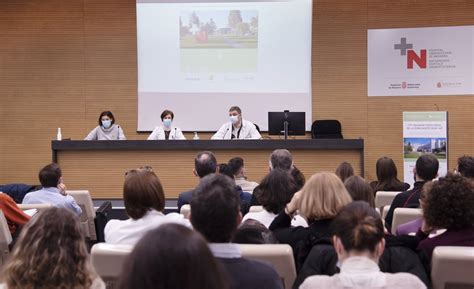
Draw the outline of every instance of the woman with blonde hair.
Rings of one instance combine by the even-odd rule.
[[[322,172],[314,175],[307,181],[302,189],[294,195],[291,201],[287,204],[285,208],[275,219],[269,227],[274,233],[279,242],[288,244],[292,246],[294,253],[297,258],[297,263],[305,261],[299,259],[307,257],[307,252],[301,248],[308,247],[308,244],[315,241],[322,240],[330,244],[331,238],[330,224],[335,217],[352,199],[341,180],[334,173],[326,172]],[[307,220],[309,226],[306,228],[300,226],[296,227],[291,227],[291,222],[292,218],[297,212]]]
[[[63,208],[53,207],[40,213],[29,221],[23,230],[10,258],[3,270],[1,289],[40,289],[44,288],[71,289],[104,289],[105,285],[94,270],[90,261],[78,219],[72,212]]]

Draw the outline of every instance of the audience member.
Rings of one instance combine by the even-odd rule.
[[[15,238],[19,229],[23,226],[30,220],[30,216],[26,215],[18,206],[11,197],[4,193],[0,192],[0,209],[3,213],[8,224],[11,235]]]
[[[351,176],[345,180],[344,185],[354,201],[364,201],[368,203],[372,208],[375,208],[374,195],[370,184],[361,177],[357,176]]]
[[[347,162],[342,162],[337,168],[335,173],[341,180],[344,183],[346,179],[352,176],[354,176],[354,172],[353,168],[351,164]]]
[[[214,174],[209,176],[204,177],[194,191],[191,202],[191,222],[194,228],[202,234],[210,244],[210,248],[214,256],[222,263],[230,277],[231,289],[246,288],[246,289],[259,288],[284,288],[281,280],[273,268],[266,264],[256,261],[242,258],[240,250],[238,245],[230,243],[231,238],[241,221],[242,217],[239,206],[239,197],[234,188],[235,183],[227,177],[218,174]]]
[[[424,221],[422,226],[417,233],[417,237],[420,241],[418,248],[427,259],[428,263],[431,258],[434,248],[438,246],[474,246],[474,181],[459,175],[448,174],[446,177],[440,178],[437,182],[433,182],[422,197],[424,205],[423,212]],[[427,238],[433,229],[447,229],[444,233],[431,238]]]
[[[437,177],[439,165],[439,163],[435,156],[428,154],[426,154],[419,157],[416,162],[415,167],[413,171],[415,180],[414,187],[412,190],[398,194],[393,200],[389,210],[385,219],[385,226],[390,233],[394,210],[401,207],[410,208],[418,208],[420,195],[423,185],[428,181],[430,181]]]
[[[240,186],[244,192],[253,192],[254,188],[259,185],[257,184],[259,183],[248,181],[247,179],[246,172],[244,164],[244,160],[240,157],[235,157],[231,159],[230,159],[228,163],[228,164],[231,169],[235,179],[236,185]]]
[[[178,224],[166,224],[148,232],[137,244],[125,263],[119,282],[118,289],[169,289],[173,288],[186,289],[227,289],[228,287],[224,274],[223,268],[217,263],[210,250],[206,242],[199,233]]]
[[[385,288],[389,289],[402,288],[427,288],[416,276],[406,273],[400,273],[394,274],[386,273],[382,273],[378,265],[379,259],[383,252],[385,245],[383,224],[377,212],[365,202],[361,201],[357,201],[348,205],[342,210],[339,213],[332,223],[331,227],[334,235],[332,239],[340,264],[340,273],[333,276],[312,276],[307,278],[300,287],[301,289],[312,288]]]
[[[278,241],[270,230],[265,226],[261,223],[257,221],[252,219],[248,219],[242,223],[234,233],[232,237],[232,243],[245,244],[277,244]]]
[[[270,170],[277,168],[279,168],[283,170],[290,171],[293,167],[293,159],[291,154],[288,150],[284,149],[275,149],[270,156],[269,165]]]
[[[239,195],[241,202],[241,208],[242,214],[246,214],[249,210],[250,204],[252,198],[252,194],[247,192],[244,192],[240,186],[236,185],[235,184],[235,188]],[[227,176],[232,180],[234,180],[234,176],[231,167],[227,164],[223,163],[218,165],[219,169],[218,170],[219,174],[221,174]]]
[[[8,195],[17,203],[21,204],[23,201],[25,195],[33,191],[40,190],[42,187],[39,185],[32,185],[20,183],[12,183],[8,184],[0,185],[0,191]]]
[[[297,268],[301,266],[310,250],[314,242],[322,241],[326,243],[331,236],[330,224],[339,211],[352,200],[349,194],[341,181],[335,174],[327,172],[322,172],[314,175],[307,181],[302,190],[294,194],[292,199],[275,219],[270,226],[279,242],[289,244],[293,249],[295,256]],[[292,218],[298,211],[307,220],[309,227],[305,228],[300,226],[296,227],[291,227],[291,222]]]
[[[301,189],[304,185],[306,180],[304,174],[294,165],[293,164],[293,169],[291,170],[291,174],[293,177],[297,186],[297,191],[301,190]]]
[[[127,140],[122,129],[119,125],[115,123],[116,121],[114,116],[111,111],[103,111],[100,115],[98,121],[98,126],[93,129],[85,138],[84,140]]]
[[[194,161],[195,167],[193,171],[193,174],[201,179],[206,176],[210,174],[216,173],[218,170],[218,166],[217,161],[213,153],[209,151],[202,151],[204,152],[199,152],[196,156]],[[190,203],[192,196],[193,190],[183,192],[179,194],[177,204],[179,212],[182,206]]]
[[[376,165],[376,169],[377,181],[371,182],[371,186],[375,194],[378,191],[405,191],[409,189],[410,185],[406,183],[401,182],[397,177],[397,168],[394,162],[391,158],[387,157],[382,157],[377,160]]]
[[[38,214],[26,225],[20,236],[11,256],[3,269],[1,288],[8,289],[43,288],[55,288],[68,289],[72,288],[97,289],[104,289],[105,285],[95,272],[89,257],[78,218],[71,212],[63,208],[52,207]]]
[[[62,173],[60,168],[57,164],[53,163],[42,168],[39,173],[39,180],[43,188],[43,189],[26,194],[23,200],[23,204],[50,204],[54,206],[67,208],[73,211],[78,215],[82,214],[82,209],[78,205],[72,196],[67,195],[65,186],[62,181]]]
[[[474,157],[465,155],[459,158],[458,157],[457,172],[458,172],[463,176],[467,178],[474,179]]]
[[[126,220],[110,220],[106,225],[104,230],[105,240],[108,243],[121,244],[135,244],[149,231],[165,223],[178,223],[186,226],[190,226],[190,222],[180,214],[176,213],[170,213],[166,215],[162,213],[165,203],[165,197],[162,186],[158,177],[153,172],[148,169],[137,169],[130,171],[126,174],[123,189],[123,198],[126,212],[130,218]]]

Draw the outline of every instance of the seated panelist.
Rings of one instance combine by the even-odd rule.
[[[241,110],[238,106],[232,106],[229,110],[229,119],[230,121],[222,125],[218,131],[210,139],[260,139],[261,135],[260,134],[253,123],[249,121],[242,119],[242,115]]]
[[[115,124],[115,119],[111,111],[103,111],[100,115],[98,121],[99,125],[95,128],[86,136],[84,140],[127,140],[120,125]]]
[[[174,113],[169,110],[164,110],[161,115],[161,119],[164,126],[157,126],[153,131],[148,138],[148,140],[182,140],[186,139],[183,134],[180,128],[173,126],[172,127],[172,123],[174,118]]]

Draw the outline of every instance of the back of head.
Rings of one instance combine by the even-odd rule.
[[[88,255],[81,229],[77,218],[74,213],[64,208],[53,207],[39,213],[26,224],[14,248],[13,253],[4,269],[3,280],[9,288],[89,288],[96,275],[88,259]]]
[[[343,182],[348,178],[354,175],[354,171],[352,166],[350,163],[346,162],[342,162],[337,168],[335,173],[341,180]]]
[[[415,167],[416,167],[416,173],[418,177],[426,181],[429,181],[435,178],[436,178],[438,172],[439,164],[438,160],[433,155],[429,154],[426,154],[421,156],[417,159]]]
[[[244,166],[244,162],[242,158],[240,157],[234,157],[228,161],[228,165],[230,168],[234,176],[240,174],[241,171]]]
[[[300,192],[301,196],[300,211],[310,222],[315,220],[326,219],[333,219],[343,207],[352,201],[351,197],[341,181],[334,173],[326,172],[322,172],[314,175],[307,181]]]
[[[297,186],[297,191],[299,191],[304,185],[306,180],[304,174],[295,166],[294,165],[292,171],[291,169],[291,174]]]
[[[277,168],[269,172],[262,180],[257,188],[255,193],[258,200],[267,211],[277,214],[283,210],[286,204],[290,201],[294,194],[297,190],[297,186],[292,176],[287,171]]]
[[[474,182],[471,180],[460,175],[449,174],[445,177],[441,177],[438,181],[432,183],[427,187],[426,196],[422,198],[424,203],[423,208],[423,214],[426,221],[432,227],[448,229],[462,229],[470,227],[474,225]]]
[[[207,175],[211,174],[216,173],[218,165],[217,166],[217,161],[213,153],[209,151],[204,151],[198,153],[195,158],[195,170],[197,175],[201,178],[205,177]]]
[[[165,199],[163,188],[160,181],[153,171],[146,169],[136,169],[127,172],[123,187],[123,194],[125,209],[129,217],[133,219],[140,219],[149,211],[153,209],[157,211],[161,211],[164,209]]]
[[[219,169],[219,174],[221,174],[228,177],[233,180],[234,180],[234,175],[229,165],[223,163],[218,165]]]
[[[398,174],[396,165],[392,159],[388,157],[382,157],[377,160],[376,165],[376,173],[378,182],[388,182],[394,179],[397,179],[397,174]]]
[[[373,190],[368,182],[361,177],[357,176],[352,176],[345,180],[344,185],[354,201],[365,201],[373,208],[375,207]]]
[[[192,198],[190,203],[191,207],[191,222],[194,228],[198,231],[211,243],[225,243],[230,241],[232,234],[238,226],[238,219],[240,212],[240,198],[235,188],[235,184],[229,177],[218,174],[212,174],[203,178],[193,192]]]
[[[292,169],[293,163],[293,159],[291,154],[288,150],[284,149],[278,149],[273,151],[270,157],[270,165],[271,169],[279,168],[288,171]]]
[[[349,204],[339,212],[339,213],[333,221],[331,225],[333,233],[336,236],[340,239],[346,251],[356,251],[361,252],[365,251],[374,252],[377,245],[384,237],[384,230],[382,221],[378,213],[364,201],[356,201]]]
[[[123,289],[166,289],[171,288],[194,289],[201,289],[203,288],[218,289],[227,287],[223,279],[220,269],[207,245],[206,241],[197,232],[178,224],[165,224],[149,232],[137,243],[124,266],[118,288]]]
[[[465,156],[460,157],[458,160],[458,165],[457,169],[460,174],[465,177],[469,178],[474,179],[474,157],[465,155]]]
[[[277,244],[278,241],[271,231],[258,221],[252,219],[248,219],[237,229],[233,235],[232,240],[233,243],[246,244]]]
[[[47,165],[40,170],[39,175],[39,180],[42,186],[46,188],[51,187],[57,187],[62,176],[62,173],[60,168],[56,163],[52,163]]]

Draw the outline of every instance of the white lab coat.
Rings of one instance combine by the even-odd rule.
[[[148,140],[165,140],[165,134],[164,127],[162,126],[157,126],[159,127],[155,127],[155,128],[148,138]],[[170,131],[169,138],[169,140],[184,140],[186,139],[180,129],[176,127],[172,127]]]
[[[242,119],[242,126],[238,139],[260,139],[261,137],[260,133],[258,131],[253,123],[249,121]],[[223,124],[220,128],[211,138],[212,139],[231,139],[233,129],[232,124],[231,122],[226,122],[228,123]]]

